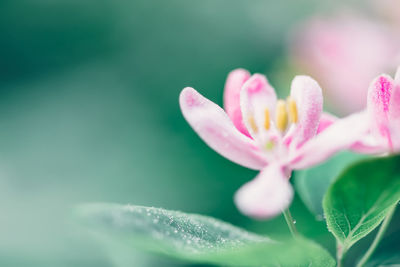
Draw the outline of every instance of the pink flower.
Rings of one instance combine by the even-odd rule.
[[[290,175],[293,169],[302,169],[319,163],[338,151],[354,144],[355,140],[359,138],[360,134],[356,129],[364,130],[366,127],[358,127],[359,113],[344,120],[337,120],[331,115],[322,113],[323,99],[321,89],[316,81],[307,76],[296,76],[292,83],[290,95],[286,101],[277,99],[275,91],[268,82],[265,76],[258,74],[250,75],[247,71],[239,69],[230,73],[226,82],[224,96],[225,111],[216,104],[205,98],[192,88],[188,87],[181,92],[180,99],[180,105],[184,116],[191,126],[208,145],[223,156],[232,161],[245,167],[261,171],[255,179],[249,182],[239,189],[235,196],[235,201],[240,211],[247,215],[258,218],[268,218],[276,215],[288,207],[293,197],[293,190],[289,182]],[[351,127],[355,130],[348,134],[343,134],[343,130]]]
[[[372,82],[369,88],[368,93],[366,116],[366,120],[368,121],[368,127],[366,132],[357,144],[353,146],[353,150],[358,152],[370,154],[395,153],[400,151],[400,68],[399,68],[394,79],[387,75],[380,75]]]
[[[331,107],[339,113],[346,114],[364,109],[366,101],[368,84],[375,77],[380,74],[382,70],[390,70],[395,68],[398,61],[399,49],[399,41],[395,34],[385,25],[355,16],[343,15],[333,18],[314,18],[306,23],[296,31],[291,43],[291,49],[295,65],[302,70],[317,78],[325,90],[325,93]]]

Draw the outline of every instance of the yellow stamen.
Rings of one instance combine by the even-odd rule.
[[[264,117],[265,120],[264,123],[264,128],[267,130],[271,129],[270,128],[270,116],[269,111],[266,107]]]
[[[278,100],[276,108],[276,125],[278,129],[282,132],[283,132],[286,130],[288,122],[288,114],[285,101],[281,100]]]
[[[258,131],[258,130],[255,120],[253,116],[249,116],[248,121],[250,126],[254,132],[255,133],[259,132]]]
[[[287,101],[289,115],[289,119],[291,123],[297,123],[298,121],[298,115],[297,106],[295,100],[290,97],[289,97]]]

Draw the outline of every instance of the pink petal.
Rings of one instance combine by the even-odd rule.
[[[246,127],[243,122],[241,109],[240,106],[240,92],[244,83],[250,78],[250,73],[243,69],[236,69],[229,74],[226,81],[225,85],[224,94],[224,108],[226,112],[231,119],[233,123],[239,131],[248,136],[250,136],[248,132]]]
[[[235,195],[235,202],[239,210],[244,214],[251,217],[262,219],[270,218],[279,214],[287,208],[291,202],[293,197],[293,190],[286,176],[282,167],[276,164],[271,164],[263,170],[260,173],[255,179],[247,183],[239,189]]]
[[[254,74],[243,86],[240,97],[240,101],[243,118],[245,124],[250,133],[253,137],[257,135],[252,128],[249,121],[250,117],[254,118],[256,124],[259,128],[263,127],[265,118],[265,110],[268,109],[270,113],[271,118],[273,118],[274,111],[277,99],[275,91],[268,82],[266,76],[259,74]]]
[[[259,148],[256,146],[254,141],[238,131],[222,108],[200,95],[197,91],[192,88],[187,87],[180,93],[180,104],[182,112],[185,118],[192,127],[205,142],[212,148],[223,156],[232,161],[243,166],[253,169],[261,169],[267,165],[265,157]]]
[[[392,147],[392,142],[390,134],[389,123],[389,109],[391,101],[392,93],[394,86],[394,82],[392,78],[386,75],[381,75],[374,80],[371,84],[368,93],[368,98],[367,107],[371,122],[372,131],[375,135],[384,137],[387,141],[389,147]]]
[[[396,76],[399,77],[399,78],[396,78],[396,84],[393,89],[390,104],[388,118],[389,116],[390,137],[391,135],[392,147],[393,151],[391,152],[396,152],[400,151],[400,76],[398,71]]]
[[[292,139],[292,143],[294,143],[296,147],[302,146],[306,141],[315,136],[317,132],[322,111],[323,103],[322,91],[317,82],[310,77],[306,76],[296,76],[292,82],[291,89],[291,97],[295,100],[297,107],[299,120],[294,131],[292,132],[284,138]]]
[[[361,154],[366,154],[375,155],[384,153],[388,152],[388,150],[386,142],[385,143],[383,139],[377,139],[376,136],[373,136],[369,133],[368,133],[353,145],[350,148],[350,150]]]
[[[321,133],[323,131],[333,124],[335,122],[339,119],[335,116],[325,112],[324,111],[321,115],[321,116],[319,124],[317,131],[317,134]]]
[[[365,136],[369,129],[368,116],[366,112],[360,112],[338,120],[325,130],[312,139],[307,142],[300,148],[291,155],[289,164],[292,169],[304,169],[318,164],[324,161],[339,151],[349,148],[358,142],[361,138]]]

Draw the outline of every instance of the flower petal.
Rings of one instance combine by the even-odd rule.
[[[338,119],[337,117],[329,113],[323,112],[320,119],[317,131],[317,134],[321,133],[323,131],[333,124],[333,123],[337,121]]]
[[[289,136],[284,137],[291,139],[293,144],[297,147],[301,146],[308,140],[316,135],[318,129],[320,117],[322,112],[323,102],[322,91],[317,82],[310,77],[306,76],[296,76],[292,82],[290,97],[295,100],[297,107],[299,120],[294,131],[291,131]]]
[[[350,150],[355,152],[357,153],[375,155],[385,153],[389,152],[388,151],[387,144],[383,138],[377,138],[370,133],[370,131],[368,131],[368,133],[363,136],[360,140],[350,147]]]
[[[386,75],[381,75],[376,78],[371,84],[368,93],[367,108],[368,112],[371,122],[371,129],[373,134],[383,137],[387,140],[388,146],[392,147],[392,143],[390,135],[389,122],[389,110],[391,101],[392,93],[394,86],[394,80],[390,77]]]
[[[391,152],[396,152],[400,151],[400,73],[399,69],[396,75],[396,83],[394,87],[392,92],[392,96],[390,101],[389,114],[388,113],[389,121],[390,133],[392,144],[393,151]]]
[[[235,195],[235,202],[239,210],[244,214],[251,217],[262,219],[270,218],[279,214],[287,208],[291,202],[293,197],[293,190],[284,172],[282,166],[276,164],[272,164],[264,168],[256,178],[242,186]]]
[[[244,83],[248,80],[251,76],[249,72],[243,69],[236,69],[229,74],[226,81],[225,85],[224,94],[224,108],[226,112],[231,119],[233,123],[239,131],[248,136],[250,136],[246,127],[243,122],[242,116],[242,112],[240,106],[240,92]]]
[[[378,76],[370,85],[368,93],[368,106],[367,106],[370,124],[370,132],[358,142],[352,146],[352,150],[360,153],[369,154],[378,154],[388,152],[395,152],[400,150],[400,84],[400,69],[398,69],[394,80],[390,77],[386,75]]]
[[[369,129],[368,116],[366,112],[359,112],[342,119],[339,119],[325,130],[312,139],[307,142],[290,156],[289,164],[292,169],[302,169],[310,167],[320,163],[339,151],[349,148],[359,141],[364,136],[365,136]]]
[[[247,128],[252,136],[256,137],[258,132],[262,132],[264,133],[267,131],[258,131],[264,127],[265,119],[265,113],[267,108],[272,119],[277,99],[275,91],[268,82],[266,76],[259,74],[254,74],[243,86],[241,91],[240,100],[241,108],[243,116],[243,120]]]
[[[180,104],[182,112],[187,121],[203,140],[212,148],[223,156],[232,161],[243,166],[253,169],[261,169],[267,165],[265,158],[260,149],[256,146],[254,141],[241,133],[235,128],[231,121],[222,108],[200,95],[197,91],[192,88],[187,87],[180,93]]]

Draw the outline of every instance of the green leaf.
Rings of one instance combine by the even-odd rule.
[[[78,216],[87,227],[100,236],[107,242],[113,242],[130,248],[134,247],[172,257],[189,261],[208,263],[227,266],[274,266],[278,265],[289,266],[334,266],[335,262],[326,251],[314,243],[302,238],[295,240],[291,238],[285,242],[275,241],[267,237],[254,234],[213,218],[199,215],[189,214],[161,209],[137,206],[110,204],[88,204],[78,207]]]
[[[295,186],[296,190],[308,209],[316,215],[319,220],[323,220],[323,212],[322,203],[323,197],[334,179],[349,165],[366,157],[365,156],[346,151],[340,153],[324,163],[315,167],[306,170],[296,171],[295,176]]]
[[[400,200],[400,156],[389,157],[369,160],[356,164],[350,168],[344,173],[332,184],[324,198],[323,205],[328,228],[335,236],[342,246],[344,253],[356,242],[364,237],[379,225],[386,215],[390,208]]]

